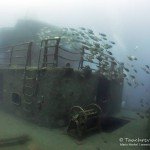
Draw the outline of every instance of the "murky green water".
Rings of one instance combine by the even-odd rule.
[[[65,129],[50,129],[42,127],[39,127],[38,125],[30,123],[26,121],[11,115],[2,111],[0,111],[0,138],[6,138],[13,137],[25,134],[30,136],[31,140],[25,144],[21,145],[5,147],[0,147],[0,150],[53,150],[109,150],[111,147],[111,150],[121,149],[123,148],[119,146],[119,140],[117,140],[121,137],[133,137],[131,138],[138,137],[146,137],[146,131],[147,119],[143,119],[137,118],[136,117],[134,113],[133,115],[130,114],[131,118],[136,118],[131,121],[131,122],[120,128],[110,133],[105,133],[103,132],[91,135],[85,139],[81,142],[79,142],[74,139],[70,137],[66,134]],[[128,149],[133,149],[133,147],[125,147]],[[136,147],[136,149],[141,149],[140,147]]]

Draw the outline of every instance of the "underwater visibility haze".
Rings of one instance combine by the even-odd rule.
[[[0,1],[0,106],[0,150],[51,150],[102,150],[139,149],[150,149],[150,53],[149,49],[150,25],[150,0],[144,0],[54,0],[27,0],[25,1],[13,0]]]

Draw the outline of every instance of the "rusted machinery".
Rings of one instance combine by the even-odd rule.
[[[84,134],[91,130],[95,130],[100,128],[100,118],[102,110],[101,109],[97,104],[91,104],[84,108],[84,109],[79,106],[75,106],[71,108],[70,116],[70,120],[69,125],[67,131],[69,135],[79,138],[82,138]]]

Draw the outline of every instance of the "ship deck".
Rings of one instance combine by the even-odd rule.
[[[126,110],[123,110],[123,111],[115,116],[118,118],[128,120],[129,122],[116,129],[107,131],[107,132],[101,131],[103,132],[88,135],[86,138],[81,141],[78,141],[68,136],[64,128],[60,129],[50,129],[33,124],[27,121],[2,111],[0,111],[0,139],[3,138],[9,138],[21,135],[28,135],[32,139],[25,144],[1,147],[0,148],[2,150],[21,150],[19,149],[26,150],[80,150],[109,150],[109,149],[113,150],[128,149],[128,150],[133,149],[138,149],[140,150],[145,148],[146,147],[132,146],[120,146],[120,142],[119,139],[122,138],[146,138],[147,136],[147,123],[148,119],[146,118],[142,119],[134,112]]]

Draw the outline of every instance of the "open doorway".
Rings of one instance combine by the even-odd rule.
[[[4,101],[3,100],[3,74],[0,74],[0,102]]]
[[[96,96],[96,100],[97,104],[101,107],[103,112],[106,112],[107,110],[107,106],[109,102],[110,98],[110,81],[105,77],[100,77],[98,80],[97,89]]]

